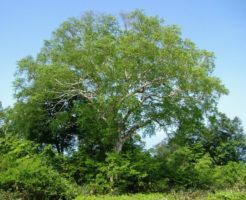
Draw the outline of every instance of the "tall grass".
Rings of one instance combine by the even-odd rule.
[[[178,192],[171,192],[167,194],[151,193],[153,194],[144,194],[124,195],[115,196],[109,195],[88,196],[85,196],[82,195],[76,198],[76,200],[246,200],[246,192],[244,191],[239,191],[228,190],[224,191],[211,192],[205,191],[195,191],[191,192],[187,191],[183,192],[182,191]]]

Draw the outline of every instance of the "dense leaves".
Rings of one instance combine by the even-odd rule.
[[[163,170],[167,170],[167,174],[163,177],[167,177],[170,185],[188,188],[190,187],[201,188],[217,188],[230,187],[236,184],[238,184],[244,187],[245,183],[244,170],[246,169],[244,163],[246,139],[240,122],[238,118],[231,120],[223,114],[219,113],[215,116],[211,117],[207,125],[199,126],[198,129],[179,129],[172,135],[172,137],[161,143],[154,149],[154,153],[160,161],[161,159]]]
[[[17,101],[15,117],[19,132],[29,139],[39,142],[56,146],[58,152],[62,152],[73,145],[74,140],[78,139],[81,145],[93,145],[93,149],[100,151],[110,151],[114,149],[117,153],[121,152],[125,144],[129,140],[138,132],[142,132],[147,135],[152,135],[157,128],[167,129],[178,124],[183,120],[199,120],[203,118],[205,113],[212,111],[219,96],[227,92],[218,78],[212,76],[214,58],[213,53],[199,49],[189,40],[181,38],[180,30],[175,26],[165,26],[162,20],[157,17],[148,17],[138,10],[124,16],[121,22],[114,17],[109,15],[96,15],[92,13],[87,13],[80,19],[73,18],[63,23],[54,33],[52,39],[46,41],[43,48],[36,58],[27,57],[19,61],[19,70],[16,77],[15,85]],[[125,29],[121,26],[120,22],[125,23]]]
[[[28,141],[22,140],[18,140],[14,138],[0,138],[0,188],[9,191],[20,192],[19,197],[20,196],[24,199],[56,199],[60,198],[71,199],[76,195],[76,191],[70,182],[64,178],[60,176],[58,172],[53,169],[52,167],[47,164],[47,159],[44,152],[40,152],[36,145]]]
[[[245,162],[246,156],[246,140],[239,118],[230,119],[218,111],[217,104],[220,96],[228,92],[217,77],[213,76],[214,64],[214,56],[212,52],[199,49],[192,41],[182,38],[180,29],[173,25],[166,25],[161,18],[146,16],[142,11],[135,11],[127,14],[122,14],[121,19],[108,15],[97,15],[91,12],[86,13],[80,18],[72,18],[64,22],[52,35],[51,39],[45,41],[43,47],[36,57],[27,56],[19,61],[14,84],[16,101],[12,108],[4,109],[0,106],[0,191],[4,191],[2,196],[10,195],[17,198],[30,199],[73,199],[77,191],[88,194],[113,194],[147,192],[161,192],[179,189],[221,189],[238,186],[241,190],[245,188],[246,172]],[[145,150],[142,136],[151,136],[159,131],[165,132],[167,139],[150,150]]]

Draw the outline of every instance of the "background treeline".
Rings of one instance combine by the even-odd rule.
[[[181,32],[177,26],[164,25],[163,20],[156,17],[150,17],[139,11],[121,15],[121,20],[109,15],[98,15],[88,12],[79,19],[72,18],[62,24],[53,34],[50,40],[45,41],[44,46],[35,58],[29,56],[19,61],[14,85],[16,101],[13,107],[0,110],[0,185],[2,198],[7,197],[30,199],[72,199],[79,193],[98,194],[113,193],[162,192],[172,190],[196,189],[213,190],[230,188],[245,189],[246,179],[246,140],[241,123],[238,118],[231,119],[217,110],[217,103],[220,96],[228,92],[217,77],[213,77],[214,61],[213,53],[198,49],[192,41],[181,38]],[[164,131],[167,137],[152,149],[146,150],[141,136],[152,136],[157,131]]]

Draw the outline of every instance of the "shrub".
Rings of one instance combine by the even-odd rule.
[[[230,188],[234,186],[243,187],[245,188],[246,178],[246,168],[245,164],[242,163],[230,162],[226,165],[222,166],[216,166],[213,173],[213,181],[215,188],[219,189]]]
[[[197,187],[201,189],[206,189],[210,188],[213,183],[213,177],[212,179],[213,173],[213,168],[212,161],[209,155],[207,154],[205,154],[202,158],[198,159],[196,163],[195,162],[194,171],[196,172],[197,176],[195,182],[196,180],[196,184],[193,184]]]
[[[64,178],[60,176],[60,174],[51,167],[46,164],[46,161],[42,154],[37,153],[38,149],[34,144],[28,141],[19,140],[12,138],[2,138],[0,141],[0,147],[1,151],[0,156],[0,187],[2,190],[21,193],[21,197],[24,199],[56,199],[60,198],[65,199],[72,199],[76,193],[72,185],[69,181]]]

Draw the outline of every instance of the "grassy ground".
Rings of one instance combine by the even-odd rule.
[[[90,196],[80,196],[75,199],[78,200],[246,200],[246,192],[225,191],[222,191],[214,193],[198,192],[189,193],[187,192],[183,192],[167,194],[140,194],[130,195],[112,196],[108,195]]]

